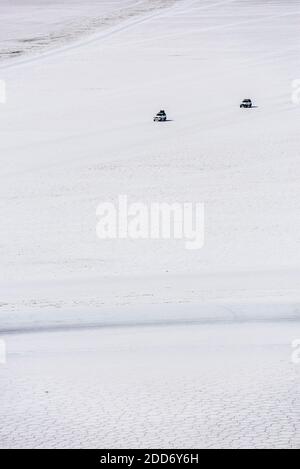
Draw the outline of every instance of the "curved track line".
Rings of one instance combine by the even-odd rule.
[[[149,13],[137,19],[129,20],[127,21],[100,33],[94,34],[85,39],[78,41],[72,43],[72,44],[48,51],[39,55],[30,57],[16,61],[13,63],[7,63],[0,66],[0,70],[2,71],[14,69],[23,66],[29,65],[54,56],[59,55],[65,52],[71,51],[102,40],[127,30],[151,20],[162,15],[165,9],[171,9],[175,7],[173,5],[164,9],[154,13]]]

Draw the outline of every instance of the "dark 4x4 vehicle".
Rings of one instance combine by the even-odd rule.
[[[253,106],[252,103],[251,99],[244,99],[240,105],[240,108],[251,108]]]

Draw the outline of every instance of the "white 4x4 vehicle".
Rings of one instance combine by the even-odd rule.
[[[165,122],[167,120],[167,116],[164,110],[160,110],[162,111],[159,111],[156,115],[153,120],[157,122]]]

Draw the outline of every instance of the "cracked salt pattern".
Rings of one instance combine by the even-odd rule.
[[[299,423],[300,366],[291,362],[291,342],[300,332],[299,323],[232,324],[194,326],[148,327],[48,333],[7,336],[8,364],[0,368],[1,395],[0,400],[0,447],[7,448],[103,448],[109,447],[162,448],[298,448],[300,444]]]

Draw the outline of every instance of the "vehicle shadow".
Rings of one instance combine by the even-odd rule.
[[[171,119],[167,119],[164,121],[154,121],[154,122],[162,124],[170,122],[173,122],[175,120]]]

